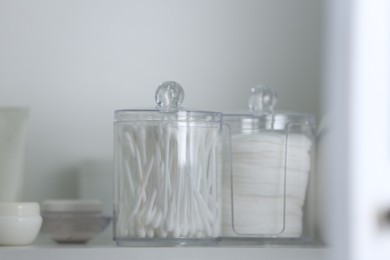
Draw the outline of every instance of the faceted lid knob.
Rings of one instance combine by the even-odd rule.
[[[161,111],[168,112],[172,112],[179,111],[181,107],[181,103],[183,102],[184,98],[184,91],[180,84],[177,83],[173,81],[166,81],[168,82],[163,82],[157,89],[155,95],[156,104],[157,104],[156,108]]]
[[[277,93],[273,90],[265,86],[261,85],[251,88],[251,94],[249,98],[249,108],[250,112],[255,113],[273,113],[274,111],[274,107],[275,107],[278,100]]]

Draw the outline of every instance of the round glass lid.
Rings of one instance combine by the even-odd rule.
[[[251,88],[248,104],[249,112],[235,113],[224,113],[224,120],[227,122],[241,122],[242,126],[243,127],[247,126],[270,129],[283,129],[289,124],[305,124],[314,125],[315,121],[314,116],[309,114],[280,111],[275,111],[275,108],[278,102],[278,95],[274,90],[263,85],[260,85],[255,87]]]
[[[172,81],[165,81],[156,89],[155,95],[156,109],[131,109],[115,110],[115,121],[174,121],[197,122],[222,122],[222,113],[207,111],[195,111],[187,110],[182,107],[182,103],[185,95],[182,86],[176,82]]]

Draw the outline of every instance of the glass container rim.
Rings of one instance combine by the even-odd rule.
[[[316,124],[315,116],[311,114],[307,113],[301,113],[285,111],[278,111],[274,113],[263,113],[255,114],[257,113],[239,112],[236,113],[232,112],[223,113],[224,121],[241,120],[246,119],[253,120],[257,120],[267,122],[271,121],[275,122],[298,123],[304,123],[312,125]]]
[[[165,111],[161,111],[157,109],[120,109],[114,111],[114,118],[115,122],[126,121],[170,121],[193,122],[215,122],[220,123],[223,119],[223,115],[221,112],[193,110]],[[145,117],[140,118],[141,115]],[[146,117],[150,115],[152,117]]]

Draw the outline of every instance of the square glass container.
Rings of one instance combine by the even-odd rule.
[[[115,110],[114,135],[114,162],[115,168],[114,191],[114,238],[118,246],[141,246],[214,245],[220,236],[221,223],[222,143],[222,114],[214,112],[190,111],[182,109],[180,105],[184,97],[184,92],[180,85],[174,82],[164,82],[156,91],[157,109],[141,110]]]
[[[266,244],[273,243],[277,244],[308,243],[313,240],[315,233],[315,205],[312,195],[314,160],[314,139],[315,121],[313,115],[284,112],[275,112],[273,108],[277,100],[276,93],[266,87],[260,86],[253,89],[249,101],[250,113],[224,113],[224,122],[230,127],[231,135],[231,172],[225,171],[223,181],[223,204],[222,235],[223,241],[252,241],[257,244],[262,242]]]

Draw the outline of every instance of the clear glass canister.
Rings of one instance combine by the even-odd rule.
[[[314,235],[314,222],[315,206],[309,191],[313,181],[314,135],[315,121],[313,116],[306,114],[277,112],[273,109],[277,101],[277,94],[267,87],[260,86],[252,89],[252,93],[249,99],[250,112],[224,114],[224,122],[231,128],[231,161],[232,171],[224,173],[223,190],[223,205],[222,236],[228,242],[228,238],[252,240],[256,242],[263,241],[274,241],[278,243],[282,241],[310,241]]]
[[[119,246],[160,246],[183,245],[213,245],[220,236],[221,224],[221,216],[222,138],[222,113],[213,112],[189,111],[182,109],[180,105],[184,97],[184,92],[180,85],[174,82],[164,82],[156,91],[157,110],[115,110],[114,134],[115,182],[114,223],[114,238]]]

